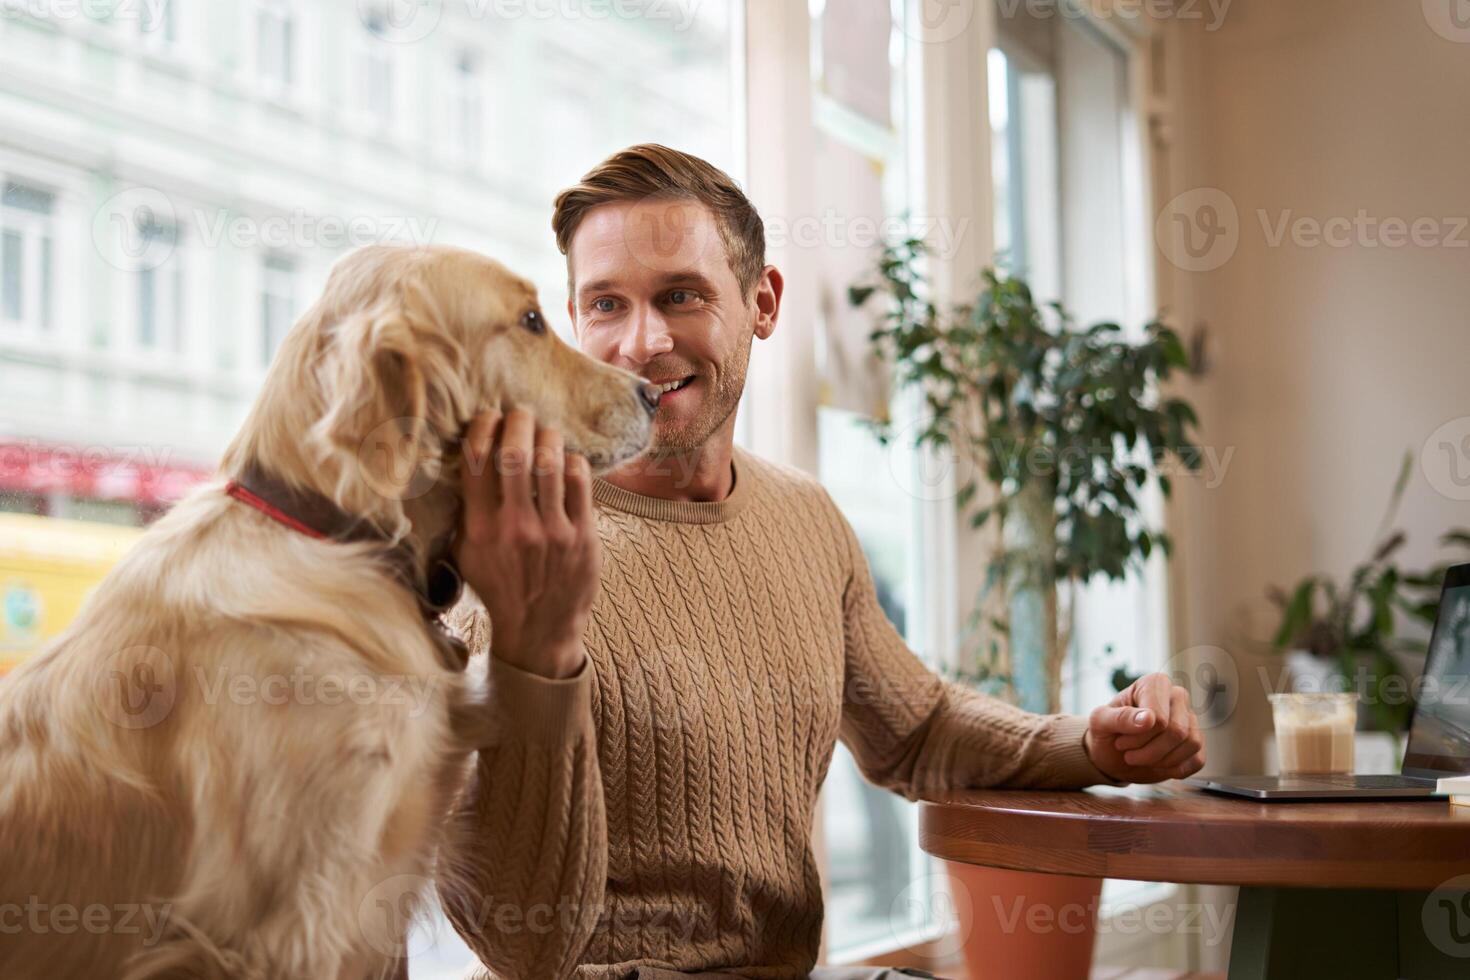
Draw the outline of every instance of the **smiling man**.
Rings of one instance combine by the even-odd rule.
[[[588,561],[578,535],[562,532],[560,469],[543,476],[540,508],[528,504],[524,467],[499,468],[467,483],[467,535],[459,553],[469,581],[484,582],[485,609],[465,606],[460,619],[476,652],[488,652],[494,709],[503,714],[503,739],[481,752],[476,778],[461,810],[451,876],[440,885],[451,919],[489,966],[501,977],[664,978],[688,974],[779,979],[921,975],[879,970],[813,972],[821,937],[822,897],[811,838],[814,807],[837,740],[846,743],[867,779],[911,799],[966,787],[1079,787],[1102,782],[1148,782],[1192,774],[1203,765],[1200,734],[1185,692],[1160,675],[1145,677],[1089,717],[1033,715],[939,679],[920,662],[885,618],[855,534],[818,481],[734,447],[734,424],[752,344],[777,328],[784,281],[765,261],[762,221],[733,180],[701,159],[649,144],[614,154],[557,199],[553,226],[568,263],[574,331],[584,351],[662,386],[651,452],[591,486],[600,556]],[[513,412],[493,438],[507,458],[560,460],[560,442]],[[471,452],[490,452],[492,437],[483,425],[471,437]],[[570,467],[566,500],[578,496]],[[531,928],[533,912],[556,910]]]

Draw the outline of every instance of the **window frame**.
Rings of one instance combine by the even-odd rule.
[[[258,255],[256,268],[257,280],[256,296],[258,313],[253,357],[250,372],[262,374],[268,369],[286,336],[294,325],[298,311],[303,264],[297,256],[278,250],[265,250]],[[272,302],[282,302],[285,313],[283,325],[278,336],[272,337]],[[277,289],[284,282],[285,290]]]
[[[295,92],[300,82],[301,17],[294,0],[253,0],[246,9],[250,20],[249,35],[252,39],[249,75],[258,89],[270,98],[283,99]],[[281,71],[274,75],[267,70],[265,51],[267,41],[266,18],[274,18],[274,40],[285,44],[277,59]]]
[[[350,75],[349,84],[352,112],[360,127],[370,133],[380,135],[391,134],[400,124],[399,94],[402,74],[398,46],[388,42],[376,34],[367,16],[380,11],[380,3],[359,8],[365,16],[359,17],[348,59]],[[374,91],[378,80],[383,84],[381,93]],[[373,103],[376,96],[381,96],[381,105]]]
[[[164,366],[177,366],[185,364],[190,353],[189,306],[191,298],[190,286],[189,236],[183,222],[176,217],[170,224],[174,238],[169,254],[164,260],[154,265],[146,264],[142,254],[121,271],[126,280],[124,314],[119,322],[125,337],[123,348],[137,361]],[[153,325],[154,337],[145,341],[143,312],[145,282],[156,290],[153,296],[153,311],[155,318],[161,313],[171,314],[172,322],[157,321]]]
[[[9,299],[4,290],[4,263],[8,250],[0,236],[0,330],[10,339],[37,340],[56,337],[58,333],[58,267],[60,256],[61,225],[58,219],[61,202],[60,192],[47,182],[29,180],[22,176],[0,171],[0,193],[12,184],[49,197],[49,208],[43,212],[0,202],[0,235],[19,234],[21,248],[19,317],[11,320],[6,311]]]
[[[490,108],[485,97],[486,63],[492,55],[481,45],[457,44],[451,50],[452,57],[445,69],[445,127],[446,149],[458,164],[477,170],[483,166]],[[473,60],[475,70],[466,73],[462,67],[467,58]],[[473,119],[473,137],[467,130],[466,121]]]

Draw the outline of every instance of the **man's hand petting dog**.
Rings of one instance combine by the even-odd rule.
[[[1205,756],[1200,728],[1186,689],[1174,684],[1166,674],[1154,673],[1140,678],[1113,698],[1109,704],[1092,711],[1083,744],[1093,764],[1107,776],[1120,782],[1151,783],[1193,775],[1204,766]]]
[[[462,576],[485,604],[491,624],[491,655],[516,668],[554,679],[577,675],[586,661],[581,639],[599,586],[601,551],[595,526],[590,465],[585,457],[566,452],[559,432],[538,426],[530,413],[516,408],[503,416],[496,411],[481,415],[472,423],[464,443],[464,512],[455,554]]]

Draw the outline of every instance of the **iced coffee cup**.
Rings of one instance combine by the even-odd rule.
[[[1357,718],[1357,693],[1286,693],[1269,695],[1272,705],[1276,741],[1282,774],[1351,774],[1354,769],[1354,734]]]

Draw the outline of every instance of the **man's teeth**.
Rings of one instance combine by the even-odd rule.
[[[664,394],[683,387],[692,379],[692,375],[691,377],[662,384],[658,386],[660,394]]]

